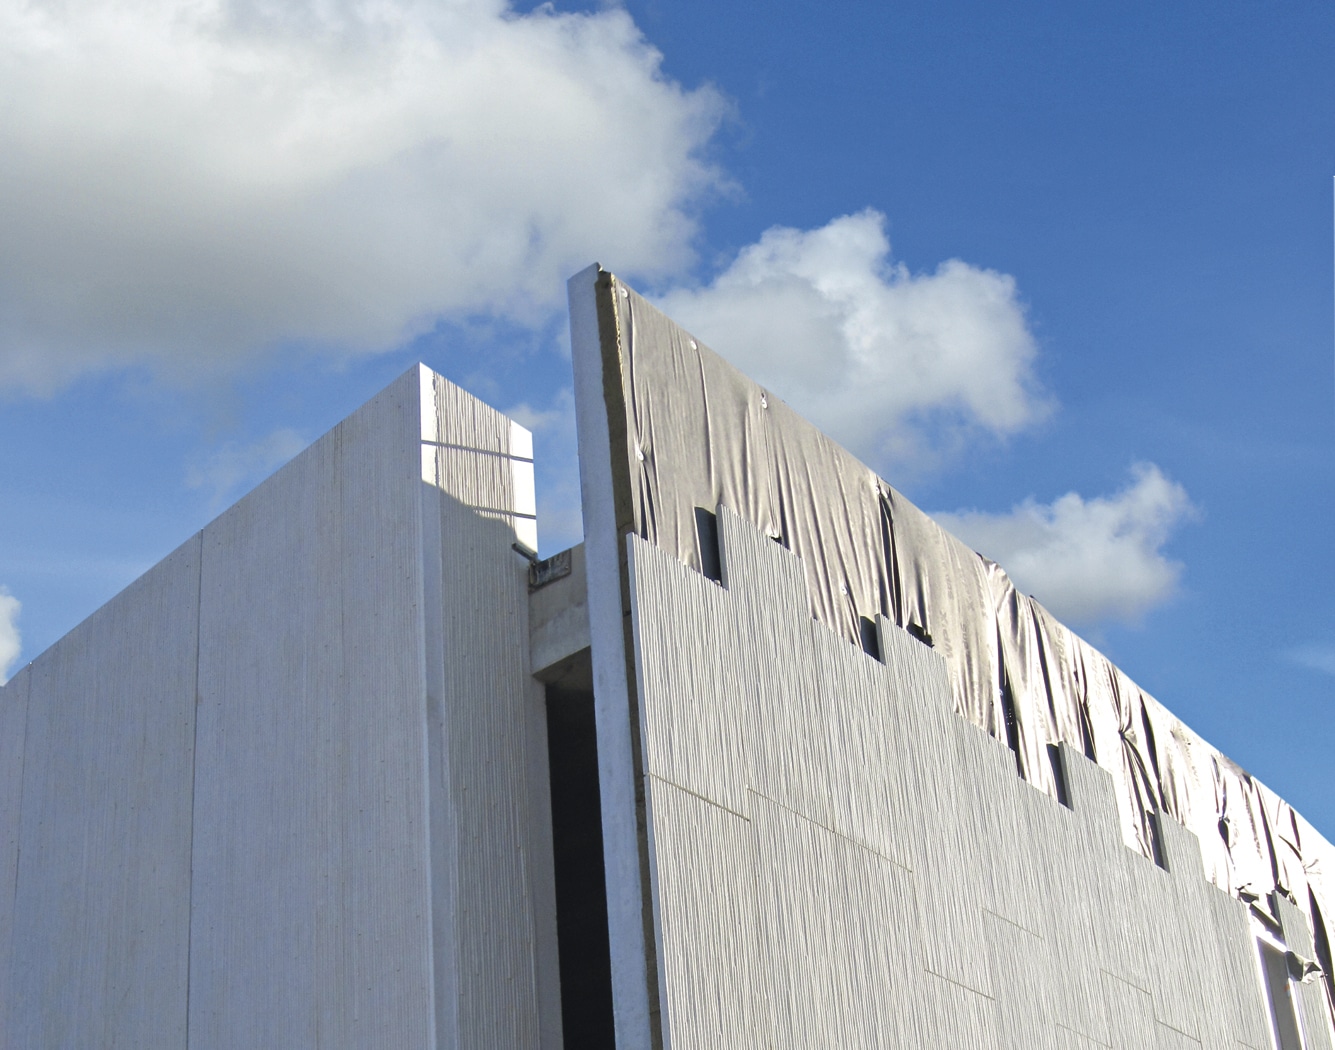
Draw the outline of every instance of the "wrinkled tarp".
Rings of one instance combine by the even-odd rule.
[[[878,613],[930,643],[947,661],[957,711],[1015,750],[1020,774],[1042,791],[1058,794],[1048,746],[1064,740],[1108,771],[1115,781],[1125,840],[1149,858],[1156,857],[1152,814],[1161,809],[1200,838],[1207,877],[1276,923],[1269,893],[1286,893],[1308,916],[1330,974],[1329,946],[1335,939],[1335,850],[1289,805],[1206,742],[1032,598],[1017,591],[1003,570],[956,539],[831,439],[702,345],[611,275],[603,274],[599,287],[604,327],[614,322],[615,357],[607,361],[609,333],[602,335],[611,413],[619,358],[634,531],[697,569],[703,568],[695,511],[724,505],[797,554],[805,568],[813,616],[857,645],[862,621]]]

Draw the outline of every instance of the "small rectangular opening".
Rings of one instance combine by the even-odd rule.
[[[702,574],[716,582],[721,582],[721,562],[717,518],[713,512],[697,507],[695,511],[695,521],[700,554]]]
[[[869,618],[859,616],[859,631],[861,646],[864,651],[874,659],[883,662],[880,646],[879,635],[875,622]]]
[[[615,1050],[609,942],[594,703],[591,689],[547,687],[546,698],[558,941],[564,1045],[595,1050]]]
[[[1257,942],[1260,949],[1268,1003],[1277,1050],[1304,1050],[1291,991],[1287,959],[1284,952],[1262,939]]]
[[[1057,794],[1057,800],[1068,809],[1072,808],[1066,776],[1059,745],[1049,744],[1047,749],[1052,770]]]
[[[1155,865],[1167,871],[1169,867],[1163,846],[1163,837],[1159,823],[1163,819],[1161,811],[1156,810],[1150,814],[1146,825],[1152,859]]]
[[[911,620],[905,628],[910,635],[930,648],[934,646],[931,634],[921,625]]]
[[[1018,717],[1015,703],[1009,680],[1002,681],[1001,699],[1005,724],[1007,746],[1012,750],[1015,760],[1017,773],[1022,779],[1024,775],[1022,761],[1019,734]]]

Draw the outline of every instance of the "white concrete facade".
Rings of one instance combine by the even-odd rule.
[[[175,1050],[555,1050],[560,1047],[633,1050],[796,1050],[963,1047],[982,1050],[1335,1050],[1326,986],[1311,960],[1330,954],[1298,905],[1282,897],[1254,909],[1206,879],[1198,839],[1160,814],[1155,817],[1160,864],[1127,847],[1114,779],[1063,741],[1052,756],[1052,793],[1020,779],[1015,752],[958,711],[942,652],[880,616],[858,646],[813,615],[809,565],[727,505],[681,511],[701,549],[694,563],[636,533],[628,461],[655,463],[656,450],[628,439],[627,340],[594,288],[618,289],[596,266],[570,281],[585,544],[538,565],[532,438],[523,428],[423,367],[415,367],[0,687],[0,1050],[102,1047]],[[565,1039],[561,967],[570,990],[594,1039]],[[700,456],[653,479],[667,498],[706,460]],[[1295,976],[1263,976],[1258,932]],[[1293,1019],[1272,1023],[1270,1002],[1278,984]],[[779,415],[755,388],[745,411]]]
[[[535,547],[531,441],[523,429],[423,368],[413,369],[29,665],[0,694],[0,894],[0,1006],[0,1045],[12,1048],[556,1047],[560,1034],[543,697],[526,664],[527,560],[511,546]]]
[[[628,537],[662,1031],[643,1033],[671,1050],[714,1048],[930,1048],[1270,1050],[1270,1020],[1257,970],[1257,946],[1244,905],[1206,881],[1195,836],[1163,818],[1163,867],[1123,845],[1111,777],[1064,744],[1061,753],[1069,806],[1019,779],[1011,751],[953,711],[944,663],[933,650],[881,619],[882,663],[811,618],[799,560],[724,507],[718,509],[723,582],[715,583],[638,538]],[[1330,1050],[1332,1038],[1320,984],[1296,984],[1307,1050]],[[1301,913],[1284,901],[1292,949],[1311,957],[1311,934]]]

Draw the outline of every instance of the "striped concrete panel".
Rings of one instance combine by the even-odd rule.
[[[1211,886],[1207,898],[1207,905],[1213,917],[1212,929],[1213,945],[1210,953],[1216,961],[1218,980],[1211,1000],[1207,1000],[1206,1010],[1218,1014],[1224,1027],[1222,1042],[1231,1048],[1239,1044],[1259,1050],[1269,1050],[1269,1031],[1268,1010],[1258,972],[1257,949],[1245,905],[1228,894]]]
[[[21,823],[24,755],[31,669],[26,665],[5,685],[0,687],[0,1050],[16,1046],[8,1037],[12,937],[14,920],[13,907],[15,892]]]
[[[554,1047],[560,1045],[559,967],[557,960],[544,691],[528,668],[528,563],[510,545],[523,538],[524,519],[511,515],[526,506],[532,448],[526,431],[437,375],[423,374],[422,436],[425,486],[422,493],[425,628],[432,797],[434,958],[436,962],[438,1039],[441,1045],[468,1047]]]
[[[1102,970],[1149,994],[1152,986],[1147,925],[1154,912],[1152,903],[1141,896],[1146,883],[1152,886],[1164,876],[1150,861],[1123,846],[1120,829],[1118,813],[1112,778],[1106,771],[1063,745],[1064,768],[1075,814],[1087,825],[1087,833],[1081,837],[1088,857],[1088,880],[1078,884],[1077,893],[1096,894],[1109,905],[1086,909],[1093,931],[1096,964]]]
[[[1204,876],[1198,839],[1183,827],[1161,813],[1156,816],[1156,830],[1166,869],[1155,867],[1150,876],[1160,893],[1147,920],[1151,989],[1155,999],[1156,1017],[1160,1022],[1199,1041],[1206,1040],[1210,1030],[1206,1017],[1206,989],[1211,980],[1209,965],[1213,959],[1211,929],[1213,916],[1204,900]],[[1189,966],[1192,980],[1182,980],[1184,966]]]
[[[1330,1017],[1325,990],[1319,978],[1314,975],[1293,985],[1293,991],[1305,1043],[1305,1050],[1332,1050],[1335,1040],[1332,1036]],[[1315,953],[1313,936],[1305,915],[1286,896],[1276,893],[1271,898],[1280,918],[1283,936],[1288,949],[1304,960],[1313,960]]]
[[[827,827],[833,823],[834,811],[827,787],[830,777],[830,756],[824,734],[813,729],[824,724],[828,715],[819,681],[813,638],[817,626],[807,610],[805,578],[797,558],[725,508],[719,508],[717,516],[723,581],[731,600],[741,643],[736,654],[743,660],[724,680],[740,691],[747,711],[741,722],[745,729],[751,788]]]
[[[1039,926],[1051,959],[1051,1019],[1056,1026],[1106,1046],[1109,1037],[1097,960],[1095,927],[1088,904],[1089,889],[1100,884],[1098,868],[1090,861],[1082,831],[1083,817],[1016,778],[1016,804],[1025,816],[1019,836],[1006,847],[1015,852],[1014,842],[1032,843],[1040,847],[1022,850],[1038,883],[1032,903],[1042,909]]]
[[[651,775],[646,786],[652,833],[650,848],[657,899],[670,904],[656,912],[662,1001],[673,1005],[664,1018],[665,1046],[673,1050],[713,1050],[720,1047],[761,1050],[772,1046],[765,992],[766,969],[755,964],[761,955],[754,889],[756,881],[750,822],[745,817]]]
[[[977,818],[973,826],[980,853],[990,861],[980,873],[983,894],[982,903],[985,908],[1038,935],[1044,935],[1047,906],[1043,892],[1049,860],[1029,850],[1014,849],[1015,842],[1029,841],[1032,831],[1047,839],[1054,832],[1054,827],[1030,828],[1045,810],[1054,814],[1060,803],[1043,794],[1044,805],[1030,796],[1042,794],[1019,778],[1012,750],[985,732],[961,720],[961,729],[954,734],[962,751],[959,766],[976,771],[977,781],[973,800]]]
[[[1057,762],[1067,805],[1059,804],[1044,793],[1021,789],[1018,798],[1026,817],[1022,841],[1044,844],[1042,851],[1026,850],[1034,859],[1041,885],[1035,901],[1044,907],[1043,933],[1054,945],[1058,961],[1056,977],[1063,987],[1061,1025],[1106,1044],[1108,1036],[1102,1001],[1098,943],[1101,933],[1095,913],[1088,905],[1089,889],[1104,883],[1106,867],[1119,861],[1124,849],[1121,843],[1111,780],[1105,772],[1065,745],[1059,746]]]
[[[903,721],[895,709],[904,702],[895,686],[893,673],[885,666],[831,631],[815,630],[812,637],[818,661],[820,687],[825,694],[823,707],[829,714],[825,727],[829,753],[841,759],[831,763],[827,789],[833,802],[832,827],[842,835],[910,869],[913,844],[910,832],[915,800],[906,793],[902,773],[912,741],[905,738]]]
[[[913,747],[905,771],[911,780],[905,794],[917,800],[912,820],[914,852],[911,864],[918,877],[924,967],[934,974],[987,996],[993,994],[981,917],[987,895],[986,873],[991,860],[980,847],[985,840],[979,796],[1002,785],[1010,775],[990,738],[940,704],[915,705],[911,700],[905,706]],[[960,776],[966,758],[977,760],[977,775]]]
[[[900,704],[911,704],[914,710],[929,708],[954,713],[949,678],[944,660],[927,645],[879,614],[875,619],[877,638],[882,662],[893,671],[892,678]]]
[[[744,740],[755,734],[746,730],[746,720],[759,712],[762,685],[770,676],[742,631],[740,618],[732,612],[737,598],[700,574],[684,569],[676,559],[656,548],[636,545],[632,549],[636,582],[632,600],[637,611],[635,639],[642,709],[641,725],[645,770],[735,812],[742,812],[747,804],[748,763]]]
[[[1195,836],[1165,819],[1159,831],[1165,865],[1159,866],[1123,846],[1110,775],[1065,745],[1057,750],[1068,806],[1020,781],[1010,751],[953,712],[938,655],[900,630],[879,622],[882,664],[810,621],[789,553],[719,509],[725,589],[640,541],[631,540],[632,592],[645,748],[652,777],[670,769],[696,787],[652,779],[649,813],[664,1030],[676,1043],[728,1045],[725,1020],[743,974],[768,1004],[770,1046],[884,1046],[1230,1048],[1252,1045],[1261,1023],[1253,946],[1241,907],[1206,883]],[[689,931],[719,929],[721,913],[738,925],[753,906],[760,932],[721,944],[712,933],[696,944]],[[750,894],[729,860],[740,835],[749,835],[753,852]],[[707,795],[734,791],[739,767],[749,789],[745,805],[723,808]],[[738,691],[748,698],[732,736],[716,721]],[[702,992],[701,974],[728,975],[728,989]],[[744,900],[700,903],[726,883]],[[796,685],[780,686],[787,660],[797,666]],[[711,658],[756,680],[739,684]]]
[[[1059,1050],[1107,1050],[1108,1043],[1090,1039],[1079,1033],[1059,1026],[1054,1029],[1055,1043]]]
[[[1297,985],[1295,990],[1305,1043],[1305,1050],[1330,1050],[1335,1044],[1335,1039],[1332,1035],[1329,1009],[1327,1005],[1326,991],[1321,986],[1318,978],[1312,978]]]
[[[758,794],[751,805],[756,877],[755,890],[760,929],[759,950],[748,962],[753,969],[767,971],[772,1045],[790,1050],[822,1050],[829,1047],[897,1047],[913,1045],[916,1012],[924,982],[912,943],[916,926],[914,877],[899,865]]]
[[[1183,925],[1184,955],[1193,961],[1193,987],[1198,998],[1198,1022],[1194,1033],[1204,1046],[1232,1049],[1240,1042],[1253,1037],[1265,1015],[1254,1013],[1259,991],[1253,963],[1247,973],[1248,956],[1255,952],[1242,904],[1215,887],[1205,876],[1199,842],[1193,833],[1160,814],[1156,825],[1176,895],[1176,913],[1188,919]],[[1221,940],[1221,921],[1226,938]],[[1242,1016],[1250,1008],[1250,1017]]]
[[[1166,873],[1135,851],[1119,848],[1104,857],[1094,852],[1099,891],[1112,906],[1090,909],[1090,917],[1093,923],[1098,966],[1148,994],[1154,989],[1157,971],[1151,964],[1152,947],[1149,931],[1152,918],[1170,897]]]
[[[1110,1050],[1155,1050],[1158,1046],[1158,1026],[1154,1018],[1153,999],[1149,992],[1104,971],[1102,978],[1104,997],[1110,1029]]]
[[[206,528],[203,537],[195,867],[191,948],[190,1043],[192,1050],[244,1046],[425,1048],[433,1044],[427,790],[419,538],[418,375],[414,369]]]
[[[997,992],[997,1013],[1002,1045],[1030,1050],[1055,1050],[1060,1045],[1056,1019],[1064,1014],[1060,1005],[1051,1000],[1056,984],[1056,961],[1050,944],[1032,932],[990,912],[984,912],[983,925],[986,932],[994,988]]]
[[[834,754],[830,746],[850,743],[852,726],[831,731],[850,715],[847,688],[831,688],[847,660],[871,660],[848,645],[842,657],[829,640],[831,632],[806,614],[805,581],[797,558],[722,507],[717,514],[724,579],[752,651],[760,654],[760,676],[747,694],[758,699],[756,712],[743,723],[753,731],[748,740],[754,790],[825,827],[836,828],[840,806],[853,818],[849,796],[837,787],[868,754]],[[922,946],[928,968],[986,994],[990,990],[979,916],[983,900],[977,882],[957,861],[979,837],[974,808],[962,803],[959,781],[941,775],[940,764],[920,742],[931,739],[940,745],[965,747],[976,731],[952,714],[946,690],[925,705],[912,695],[918,681],[944,686],[944,675],[934,675],[922,666],[922,658],[939,659],[900,631],[915,650],[908,661],[909,686],[884,690],[913,699],[883,709],[888,722],[877,736],[899,735],[920,745],[904,748],[896,761],[900,786],[884,794],[883,803],[898,798],[905,804],[891,854],[902,858],[904,845],[912,849],[910,867],[920,873]],[[888,666],[883,677],[864,665],[861,684],[874,690],[871,701],[884,689],[876,680],[893,680],[900,669]],[[1001,753],[995,755],[996,776],[1009,775]],[[983,733],[979,747],[997,747]],[[874,811],[878,800],[870,799],[861,811]],[[869,829],[850,826],[855,838]]]
[[[884,1041],[867,1045],[887,1048],[909,1047],[915,1050],[933,1050],[942,1047],[997,1048],[1008,1047],[1003,1040],[1002,1022],[997,1001],[991,997],[943,978],[934,973],[923,973],[921,1000],[913,1015],[913,1032],[900,1043]]]
[[[200,543],[195,536],[39,657],[32,665],[23,768],[22,809],[8,1002],[11,1047],[94,1047],[179,1048],[185,1045],[191,858],[191,811]]]

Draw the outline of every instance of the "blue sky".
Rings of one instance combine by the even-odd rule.
[[[546,550],[577,540],[563,278],[595,259],[630,280],[717,348],[837,434],[923,508],[938,513],[1213,743],[1253,771],[1335,839],[1335,552],[1335,351],[1332,340],[1332,177],[1335,160],[1335,9],[1314,3],[713,4],[632,0],[623,7],[508,8],[498,0],[379,4],[77,2],[51,7],[0,1],[0,561],[0,673],[37,654],[261,478],[418,359],[535,426]]]

